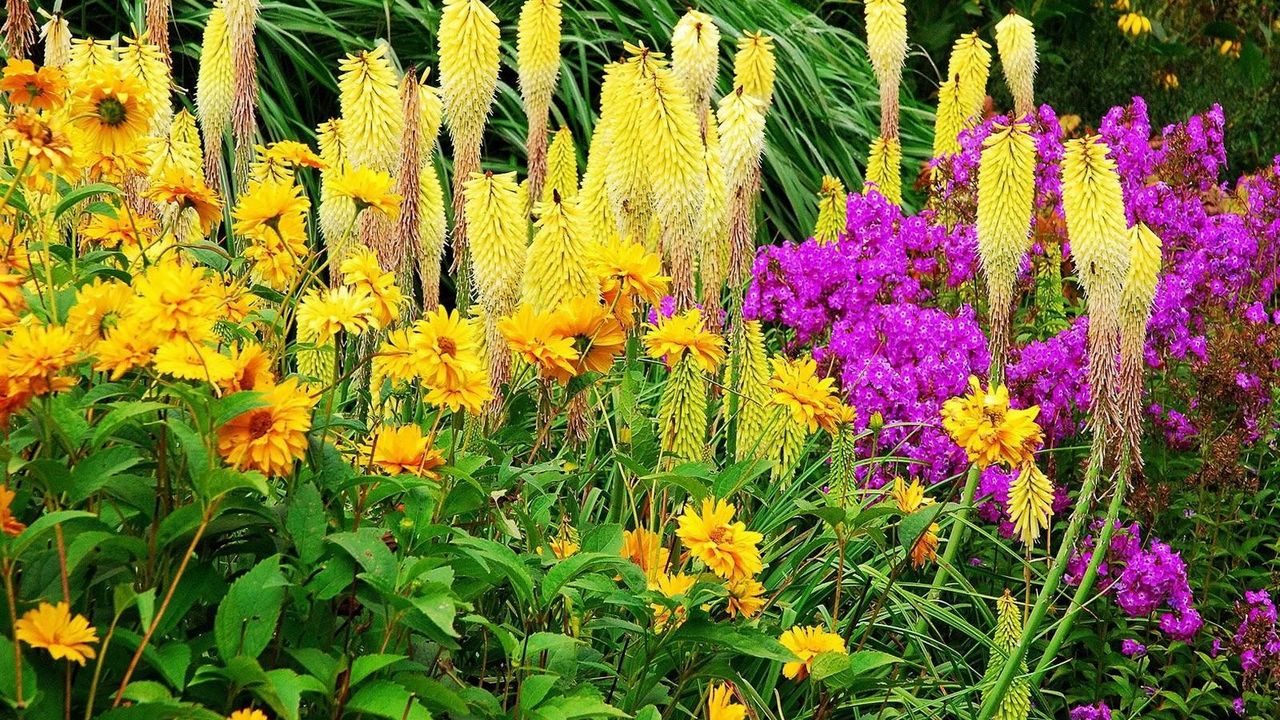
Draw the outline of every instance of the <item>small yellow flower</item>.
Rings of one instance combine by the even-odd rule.
[[[605,306],[611,308],[616,317],[627,326],[634,324],[637,301],[655,305],[660,301],[670,284],[670,278],[661,274],[662,264],[660,258],[638,243],[620,242],[598,248],[594,273],[598,277]]]
[[[358,335],[368,328],[374,312],[374,302],[367,293],[354,291],[350,288],[342,287],[327,289],[312,289],[303,299],[298,308],[297,321],[300,332],[315,343],[326,343],[341,331],[354,335]]]
[[[299,387],[297,380],[291,378],[263,393],[266,406],[252,409],[232,419],[218,429],[218,449],[223,458],[237,470],[256,470],[268,476],[283,476],[291,472],[295,461],[304,457],[307,445],[306,436],[312,425],[312,412],[316,399]]]
[[[734,702],[734,691],[731,685],[725,684],[714,684],[709,688],[707,704],[707,720],[745,720],[747,708],[743,705]]]
[[[917,477],[910,485],[906,485],[900,476],[894,479],[894,487],[889,494],[903,514],[911,514],[922,508],[933,505],[934,501],[926,496],[924,488]],[[939,542],[938,535],[940,528],[937,523],[931,523],[922,535],[914,540],[910,555],[914,567],[921,567],[927,562],[936,559],[936,553]]]
[[[70,113],[70,123],[77,132],[86,148],[107,155],[114,155],[136,150],[147,131],[154,109],[148,100],[145,86],[117,63],[97,66],[84,81],[79,83]]]
[[[295,141],[279,141],[267,147],[265,155],[270,159],[299,167],[308,167],[318,169],[325,169],[325,164],[321,159],[310,147],[303,143]]]
[[[15,624],[15,637],[33,647],[47,650],[54,660],[66,658],[83,666],[86,659],[93,659],[97,654],[90,644],[98,642],[95,629],[84,616],[71,614],[68,603],[60,602],[54,606],[42,601],[38,607],[29,611]]]
[[[18,536],[27,526],[12,515],[12,504],[17,494],[4,485],[0,485],[0,532],[10,536]]]
[[[268,716],[260,710],[254,709],[242,709],[232,713],[226,720],[269,720]]]
[[[153,219],[145,216],[130,213],[122,206],[114,206],[114,216],[103,213],[98,213],[91,216],[81,233],[81,237],[94,242],[105,248],[124,248],[129,249],[142,247],[150,244],[156,233],[159,224]]]
[[[75,379],[62,373],[78,360],[80,353],[80,344],[75,336],[64,327],[41,325],[19,325],[0,349],[0,376],[8,379],[12,390],[41,395],[64,391],[75,385]]]
[[[390,476],[408,474],[435,479],[440,479],[436,469],[444,465],[444,458],[432,445],[431,438],[424,435],[417,424],[409,424],[399,427],[383,427],[376,435],[366,450],[366,456],[371,458],[371,463]]]
[[[235,368],[230,359],[218,353],[211,348],[194,344],[188,340],[179,338],[162,343],[156,350],[153,361],[156,371],[180,379],[202,381],[218,386],[235,376]]]
[[[580,549],[580,545],[568,537],[557,537],[550,540],[548,544],[551,549],[554,556],[559,560],[565,559],[577,553]],[[539,554],[542,548],[538,548]]]
[[[63,102],[67,88],[67,77],[61,69],[54,67],[42,67],[37,69],[32,61],[10,57],[7,61],[0,83],[0,91],[7,92],[12,105],[25,105],[37,110],[53,110],[60,106]]]
[[[729,593],[727,612],[730,618],[738,616],[749,619],[760,613],[765,604],[763,596],[765,589],[762,584],[751,578],[744,578],[739,580],[726,583],[726,588]]]
[[[722,500],[707,498],[703,500],[700,514],[690,503],[678,520],[677,534],[694,557],[698,558],[720,577],[735,580],[752,577],[763,569],[757,545],[764,537],[759,533],[747,530],[743,521],[733,522],[735,506]]]
[[[587,372],[607,372],[625,348],[626,335],[621,323],[593,298],[583,297],[566,302],[553,316],[552,326],[555,333],[572,339],[578,358],[575,365],[576,374]]]
[[[1134,12],[1128,12],[1120,16],[1117,21],[1117,25],[1121,32],[1131,37],[1136,38],[1144,34],[1150,33],[1152,29],[1151,21],[1146,17],[1140,13]]]
[[[556,331],[552,315],[535,312],[528,304],[522,304],[517,313],[499,323],[498,328],[514,352],[518,353],[526,362],[538,369],[541,376],[564,383],[576,375],[575,365],[578,355],[573,339],[560,334]]]
[[[1053,514],[1054,486],[1033,460],[1028,460],[1019,470],[1017,475],[1009,486],[1009,499],[1007,505],[1009,517],[1014,523],[1014,534],[1025,544],[1029,546],[1048,528]]]
[[[173,167],[151,182],[151,186],[147,193],[148,198],[161,203],[171,203],[183,210],[192,210],[198,218],[202,231],[207,233],[222,216],[222,206],[218,195],[207,187],[203,179],[195,175]]]
[[[394,273],[383,271],[375,253],[370,249],[363,246],[352,251],[341,264],[343,282],[357,292],[362,292],[368,295],[373,303],[373,318],[378,328],[389,326],[399,314],[405,301],[405,297],[396,283]]]
[[[272,368],[274,363],[273,358],[265,352],[261,346],[255,343],[248,343],[237,350],[230,360],[233,372],[227,379],[219,384],[223,391],[229,393],[245,391],[264,391],[276,385],[276,378]]]
[[[786,631],[779,637],[779,642],[796,656],[799,660],[783,664],[783,675],[789,679],[803,680],[808,676],[812,668],[813,659],[824,653],[848,654],[844,640],[840,635],[830,632],[819,626],[801,627],[797,626]]]
[[[492,396],[488,371],[482,367],[477,369],[464,371],[453,381],[430,388],[424,399],[427,403],[441,407],[446,407],[454,412],[463,410],[473,415],[479,414],[483,406]]]
[[[656,577],[651,588],[662,594],[666,599],[677,599],[686,595],[696,582],[696,577],[681,573],[671,574],[663,573]],[[652,602],[651,607],[654,613],[654,627],[656,632],[662,632],[670,625],[678,628],[686,618],[687,610],[682,604],[673,609],[664,604]]]
[[[831,378],[819,378],[816,373],[817,367],[816,362],[810,358],[791,360],[780,358],[772,360],[774,373],[769,382],[769,386],[773,391],[771,402],[788,410],[796,424],[805,426],[810,434],[821,427],[833,429],[839,420],[840,401],[835,394],[835,380]]]
[[[969,378],[970,395],[948,399],[942,408],[943,425],[954,441],[965,450],[970,461],[983,468],[999,463],[1011,468],[1018,467],[1028,460],[1043,441],[1043,433],[1035,421],[1039,411],[1038,405],[1025,409],[1010,409],[1008,389],[1002,384],[984,391],[977,377]]]
[[[242,197],[234,213],[234,231],[246,237],[260,238],[273,233],[278,237],[288,238],[305,237],[304,215],[310,206],[309,200],[302,195],[300,186],[288,181],[267,180],[252,185],[248,193]]]
[[[649,329],[644,339],[649,357],[664,358],[668,367],[674,367],[686,353],[699,367],[708,372],[714,372],[725,357],[724,341],[721,336],[704,328],[700,309],[692,309],[681,314],[661,319],[658,325],[646,325]]]
[[[32,111],[20,110],[15,112],[4,127],[3,136],[11,145],[12,162],[18,167],[28,165],[33,176],[48,172],[63,173],[69,171],[73,164],[73,149],[71,143],[58,125],[51,123]]]
[[[125,284],[114,280],[103,281],[99,276],[93,283],[83,286],[77,291],[75,304],[68,313],[66,324],[67,329],[84,343],[102,339],[106,333],[132,301],[134,292]]]
[[[658,534],[643,528],[623,532],[623,545],[621,549],[621,555],[639,566],[652,583],[659,575],[665,574],[669,560],[670,550],[663,546],[661,538]]]
[[[371,207],[392,220],[398,217],[402,197],[392,191],[394,180],[388,173],[364,167],[356,167],[347,170],[329,180],[328,188],[334,195],[352,200],[356,204],[357,212]]]
[[[455,310],[450,311],[438,306],[414,325],[413,332],[408,338],[409,359],[415,368],[413,375],[420,377],[428,388],[464,388],[475,382],[478,374],[485,366],[480,350],[479,340],[475,322],[464,318]]]

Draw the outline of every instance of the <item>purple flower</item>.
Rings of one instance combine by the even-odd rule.
[[[1105,702],[1100,701],[1093,705],[1081,705],[1075,707],[1070,710],[1070,720],[1111,720],[1111,709],[1107,706]]]
[[[1139,658],[1145,655],[1147,650],[1146,646],[1132,639],[1124,639],[1121,644],[1121,653],[1127,657],[1134,658]]]

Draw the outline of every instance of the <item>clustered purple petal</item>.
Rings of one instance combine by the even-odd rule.
[[[1112,716],[1111,708],[1104,702],[1100,701],[1092,705],[1082,705],[1071,708],[1069,716],[1071,720],[1111,720]]]
[[[1230,641],[1230,647],[1238,654],[1242,671],[1241,681],[1243,689],[1258,691],[1280,687],[1280,629],[1277,625],[1277,610],[1268,590],[1246,590],[1243,600],[1236,604],[1236,613],[1239,618],[1239,623]],[[1243,700],[1237,707],[1237,712],[1243,715]]]

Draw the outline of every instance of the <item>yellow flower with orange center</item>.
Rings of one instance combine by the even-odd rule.
[[[312,426],[312,411],[317,400],[299,386],[297,379],[291,378],[265,391],[263,398],[265,406],[252,409],[235,417],[218,429],[218,450],[227,463],[239,470],[255,470],[269,476],[283,476],[291,472],[295,461],[303,457],[307,447],[306,436]]]
[[[335,196],[349,199],[354,202],[358,212],[370,207],[393,221],[398,217],[402,197],[392,191],[394,180],[388,173],[361,166],[345,170],[328,181],[327,188]]]
[[[791,360],[781,358],[773,360],[773,375],[768,383],[773,392],[771,402],[786,409],[797,424],[805,427],[811,433],[816,431],[820,425],[824,427],[834,424],[840,403],[835,393],[835,380],[831,378],[821,378],[817,376],[817,364],[812,358],[805,358]]]
[[[266,180],[252,185],[247,193],[240,200],[234,212],[234,231],[244,236],[256,239],[273,235],[277,238],[290,239],[305,239],[305,215],[310,205],[309,200],[303,196],[301,187],[291,181]]]
[[[474,370],[466,370],[449,382],[430,387],[424,399],[427,403],[454,411],[464,410],[472,415],[479,414],[483,406],[492,396],[488,371],[481,367]]]
[[[668,367],[674,367],[687,353],[691,360],[707,372],[714,372],[725,357],[724,341],[720,335],[705,329],[700,310],[693,309],[683,313],[661,319],[658,325],[649,325],[644,341],[649,357],[664,359]]]
[[[248,343],[235,351],[230,360],[232,371],[231,376],[218,384],[223,391],[229,393],[245,391],[264,391],[276,385],[276,379],[273,369],[273,359],[256,343]]]
[[[112,206],[113,214],[102,212],[91,215],[87,223],[81,232],[81,237],[94,242],[105,248],[136,248],[149,245],[154,238],[158,225],[155,220],[146,216],[131,213],[122,206]]]
[[[1030,459],[1035,451],[1043,443],[1043,433],[1035,420],[1039,412],[1038,406],[1022,409],[1011,409],[1008,388],[1001,384],[985,391],[977,378],[972,375],[969,379],[970,394],[949,399],[944,404],[942,410],[943,425],[954,441],[965,450],[970,461],[984,469],[994,464],[1002,464],[1011,469],[1018,467]]]
[[[10,144],[12,161],[16,167],[28,166],[32,175],[41,175],[47,172],[65,174],[71,169],[74,159],[74,152],[70,141],[57,124],[51,122],[29,110],[18,110],[12,115],[4,127],[3,136]]]
[[[578,356],[574,366],[576,375],[587,371],[605,373],[611,368],[616,357],[625,349],[626,335],[621,323],[593,298],[581,297],[567,302],[554,313],[552,321],[553,332],[571,339]]]
[[[755,616],[762,610],[765,603],[763,596],[765,589],[762,584],[751,578],[742,578],[741,580],[726,582],[726,588],[729,593],[727,612],[730,618],[740,615],[748,619]]]
[[[341,264],[341,271],[344,283],[358,292],[366,292],[373,301],[373,318],[377,327],[385,327],[391,324],[398,316],[405,301],[405,297],[396,283],[394,273],[383,271],[375,253],[367,247],[360,247],[351,252]]]
[[[325,169],[325,163],[310,147],[303,143],[295,141],[279,141],[267,147],[265,155],[273,160],[297,167],[307,167],[317,169]]]
[[[17,494],[4,485],[0,485],[0,532],[10,536],[17,536],[27,527],[12,514],[12,504]]]
[[[623,545],[621,549],[621,556],[630,560],[641,568],[647,578],[653,583],[659,575],[666,573],[670,554],[670,550],[663,546],[661,538],[658,534],[643,528],[623,532]]]
[[[416,373],[429,388],[463,387],[476,381],[477,376],[486,366],[481,354],[476,322],[462,317],[455,309],[451,311],[439,306],[414,324],[414,332],[409,339],[412,353],[412,361],[417,368]]]
[[[47,650],[55,661],[64,658],[84,666],[86,659],[92,659],[97,655],[91,644],[98,642],[96,631],[84,616],[71,614],[68,603],[60,602],[54,605],[41,601],[38,607],[27,612],[16,624],[14,629],[16,639],[33,647]]]
[[[366,449],[365,455],[371,459],[372,464],[389,475],[409,474],[434,479],[440,479],[436,469],[444,465],[444,458],[432,445],[431,438],[424,435],[417,424],[409,424],[398,427],[382,427]]]
[[[203,232],[207,233],[222,216],[222,206],[218,195],[207,186],[202,178],[179,169],[174,168],[168,170],[158,178],[152,180],[147,194],[148,198],[160,203],[172,203],[182,210],[191,210],[197,217]]]
[[[902,513],[909,515],[922,508],[933,505],[934,501],[925,495],[925,489],[918,478],[914,479],[910,485],[906,484],[901,477],[896,477],[890,495]],[[939,542],[938,533],[941,527],[936,523],[932,523],[916,538],[903,538],[903,540],[911,540],[913,544],[910,551],[913,567],[919,568],[929,561],[936,560]]]
[[[760,533],[747,530],[743,521],[734,522],[735,506],[722,500],[707,497],[703,502],[699,513],[690,503],[679,519],[676,534],[693,555],[719,576],[731,580],[738,580],[751,577],[764,568],[756,545],[764,538]]]
[[[638,300],[655,306],[667,291],[670,284],[670,278],[661,274],[662,266],[661,259],[638,243],[621,242],[603,246],[598,249],[594,272],[598,278],[604,303],[620,321],[629,326],[635,321],[635,311]]]
[[[542,377],[565,383],[575,375],[575,362],[579,355],[574,345],[574,340],[558,333],[551,314],[537,313],[527,304],[522,304],[516,314],[501,321],[497,327],[512,349],[537,370]]]
[[[68,84],[65,73],[58,67],[42,67],[37,69],[33,61],[9,57],[0,80],[0,91],[7,93],[11,104],[28,106],[37,110],[53,110],[61,106],[64,100]]]
[[[93,283],[83,286],[77,291],[75,304],[68,313],[65,327],[82,342],[86,343],[102,339],[119,316],[130,304],[134,298],[132,289],[123,283],[115,280],[105,280],[98,276]]]
[[[92,346],[92,353],[95,357],[94,370],[108,374],[110,380],[114,381],[119,379],[127,372],[138,367],[144,367],[150,364],[157,345],[156,334],[148,331],[148,327],[135,316],[130,316],[121,319],[103,338]]]
[[[40,395],[67,390],[75,384],[75,379],[62,374],[80,357],[80,343],[72,333],[62,326],[39,325],[20,325],[13,330],[7,342],[0,346],[0,376],[7,377],[14,389]]]
[[[809,675],[814,659],[823,653],[832,653],[847,654],[847,649],[843,638],[839,635],[828,631],[820,626],[801,627],[797,626],[783,632],[778,641],[796,656],[797,660],[785,663],[783,669],[784,676],[789,679],[803,680]]]

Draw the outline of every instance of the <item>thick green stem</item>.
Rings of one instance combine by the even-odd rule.
[[[1123,455],[1121,468],[1118,473],[1113,495],[1095,545],[1090,562],[1065,615],[1058,624],[1031,676],[1030,682],[1033,687],[1038,685],[1056,656],[1058,650],[1068,635],[1078,614],[1088,597],[1096,580],[1099,568],[1108,551],[1114,530],[1115,522],[1123,505],[1126,492],[1129,466],[1129,455],[1127,451]]]
[[[1089,517],[1089,511],[1101,473],[1100,464],[1096,459],[1091,462],[1074,508],[1072,518],[1061,540],[1061,544],[1053,565],[1043,584],[1037,601],[1028,618],[1018,643],[1005,659],[1001,672],[997,680],[986,695],[977,720],[991,720],[1014,678],[1052,603],[1078,538]]]

